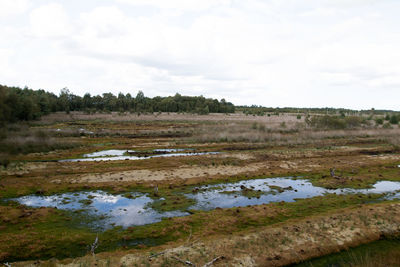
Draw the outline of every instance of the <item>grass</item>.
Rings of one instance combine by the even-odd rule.
[[[343,267],[347,266],[354,267],[379,267],[400,266],[400,239],[384,239],[353,248],[351,248],[345,251],[310,260],[299,264],[291,265],[298,267],[311,267],[334,266]]]
[[[51,132],[41,129],[32,129],[27,126],[22,124],[22,125],[9,126],[9,128],[0,128],[0,153],[4,153],[9,155],[22,154],[34,153],[43,152],[47,152],[59,149],[62,150],[70,149],[79,146],[79,144],[74,142],[67,142],[58,138],[55,138]]]
[[[185,210],[195,202],[183,196],[195,188],[208,184],[217,184],[259,178],[285,176],[296,176],[308,179],[315,185],[331,188],[365,188],[380,180],[400,181],[400,170],[397,166],[400,140],[398,127],[383,129],[372,125],[350,130],[318,130],[307,128],[303,120],[291,115],[277,116],[254,116],[219,115],[195,116],[186,114],[166,115],[129,115],[101,114],[89,115],[72,113],[71,115],[55,114],[15,130],[10,129],[0,142],[8,145],[0,146],[5,152],[10,165],[0,170],[0,199],[36,193],[47,195],[57,193],[94,190],[98,189],[117,194],[128,194],[133,191],[145,193],[155,199],[152,208],[160,211]],[[131,248],[147,251],[146,247],[167,244],[172,246],[180,244],[192,234],[192,239],[237,235],[249,230],[257,231],[263,227],[322,214],[329,214],[346,207],[351,208],[377,201],[380,195],[367,196],[361,195],[346,196],[329,195],[321,197],[301,200],[291,203],[282,203],[208,211],[192,211],[192,215],[180,218],[170,218],[155,224],[124,229],[118,227],[99,233],[100,245],[97,252],[106,251],[124,251]],[[96,218],[50,209],[33,209],[13,204],[0,205],[0,241],[0,261],[75,257],[86,254],[97,233],[86,224],[96,222]],[[223,173],[190,179],[173,179],[162,181],[144,181],[77,184],[70,181],[86,175],[141,170],[161,171],[167,170],[172,172],[179,167],[200,166],[204,168],[246,166],[250,164],[259,164],[264,166],[253,173],[225,175]],[[153,159],[138,161],[59,163],[42,163],[38,162],[80,157],[95,150],[118,149],[129,149],[141,151],[170,147],[177,148],[194,148],[198,151],[224,151],[222,156]],[[250,190],[241,190],[241,194],[248,197],[260,197],[260,191]],[[343,179],[330,178],[329,170],[332,166]],[[297,167],[286,169],[279,166],[290,161],[298,163]],[[277,244],[290,244],[291,240],[277,238]],[[356,218],[369,224],[371,220],[363,215]],[[244,250],[249,249],[249,244],[237,244]],[[381,161],[374,155],[384,155],[388,158]],[[305,168],[301,165],[313,164],[320,167]],[[94,134],[79,133],[80,127]],[[234,156],[243,154],[251,157],[241,159]],[[158,183],[158,193],[154,196],[154,185]],[[284,188],[272,188],[279,193]],[[26,211],[33,215],[25,215]]]
[[[336,174],[342,178],[340,179],[332,178],[330,175],[329,170],[322,172],[313,174],[309,174],[304,177],[310,179],[314,186],[321,186],[327,188],[335,189],[340,188],[371,188],[373,184],[377,182],[382,180],[389,181],[400,181],[400,168],[393,164],[389,165],[370,165],[359,168],[345,168],[336,170]]]
[[[178,210],[185,211],[191,206],[195,204],[196,202],[195,200],[188,198],[182,194],[167,193],[167,194],[163,193],[159,193],[159,196],[163,196],[158,198],[153,202],[151,204],[151,208],[155,209],[154,210],[162,212]]]
[[[117,227],[99,234],[100,245],[97,252],[110,251],[123,248],[144,248],[148,246],[163,244],[167,242],[176,242],[187,239],[191,231],[194,237],[233,233],[282,222],[292,219],[305,218],[309,216],[330,212],[339,209],[369,202],[380,197],[379,195],[347,195],[341,196],[329,195],[324,197],[318,197],[290,203],[274,203],[266,205],[226,209],[218,209],[211,211],[196,211],[191,216],[165,219],[158,223],[142,226],[131,227],[124,229]],[[5,241],[0,244],[1,261],[9,261],[20,260],[74,257],[85,255],[87,251],[87,247],[94,240],[96,233],[84,224],[97,221],[95,217],[87,217],[84,213],[72,214],[68,212],[54,209],[34,209],[12,204],[8,206],[0,206],[4,225],[0,234],[0,239]],[[22,229],[28,229],[31,235],[26,235]],[[27,216],[21,216],[28,211],[33,214]]]

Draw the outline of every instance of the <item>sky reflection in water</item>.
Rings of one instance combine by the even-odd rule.
[[[192,150],[190,149],[156,149],[152,151],[160,154],[141,156],[125,155],[126,152],[136,152],[132,150],[105,150],[91,153],[82,155],[84,158],[59,160],[59,162],[77,162],[98,161],[105,161],[128,160],[140,160],[152,158],[167,157],[189,156],[212,155],[218,154],[221,152],[194,152],[182,153],[183,151]]]
[[[272,202],[292,202],[298,199],[310,198],[330,193],[342,194],[347,193],[360,193],[364,194],[373,193],[391,193],[386,196],[387,199],[400,198],[400,182],[382,181],[376,183],[372,189],[343,189],[331,190],[314,186],[307,180],[303,179],[279,178],[267,178],[265,179],[248,180],[234,183],[220,184],[200,187],[198,193],[185,194],[189,198],[195,199],[197,203],[189,208],[196,210],[210,210],[218,207],[225,208],[264,204]],[[55,207],[66,210],[83,210],[90,215],[96,215],[100,218],[98,224],[105,229],[112,227],[115,225],[124,227],[149,224],[161,221],[164,218],[189,215],[189,213],[181,211],[159,212],[150,207],[153,200],[145,194],[139,193],[132,193],[133,198],[128,198],[121,195],[112,195],[102,191],[94,191],[90,192],[68,193],[49,196],[38,196],[34,195],[21,197],[15,200],[25,205],[35,207]],[[241,186],[255,190],[261,190],[259,198],[249,198],[241,194]],[[278,186],[281,188],[287,188],[283,192],[275,189],[274,186]],[[225,194],[228,190],[229,194]]]

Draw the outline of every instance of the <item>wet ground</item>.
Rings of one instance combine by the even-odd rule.
[[[153,158],[166,157],[190,156],[211,155],[219,154],[219,152],[195,152],[190,149],[155,149],[151,151],[145,151],[123,150],[105,150],[91,153],[83,155],[83,158],[71,159],[59,160],[59,162],[74,162],[97,161],[105,161],[128,160],[137,160]]]
[[[180,193],[187,198],[194,199],[196,204],[191,206],[186,210],[211,210],[218,207],[222,208],[241,207],[251,205],[257,205],[283,201],[292,202],[298,199],[310,198],[327,194],[385,194],[385,199],[400,198],[400,182],[383,181],[377,182],[371,189],[352,189],[348,188],[332,190],[314,186],[307,179],[279,178],[267,178],[204,186],[192,188],[192,193]],[[161,221],[164,218],[190,215],[188,211],[176,210],[164,212],[153,209],[150,205],[155,201],[163,200],[163,198],[157,199],[151,198],[148,194],[133,192],[123,195],[113,195],[100,190],[91,192],[67,193],[48,196],[41,196],[33,195],[12,199],[29,207],[54,207],[86,214],[99,218],[92,224],[96,227],[107,229],[118,226],[124,227],[149,224]]]

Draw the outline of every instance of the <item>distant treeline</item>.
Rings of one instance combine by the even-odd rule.
[[[233,113],[237,111],[250,115],[266,116],[277,115],[284,113],[313,114],[338,115],[344,116],[353,115],[367,115],[371,116],[378,115],[385,115],[400,118],[400,113],[389,110],[377,110],[373,109],[360,111],[348,109],[326,108],[297,108],[291,107],[277,108],[258,106],[235,106],[224,99],[219,100],[207,98],[200,96],[193,97],[189,96],[183,96],[177,93],[175,96],[163,97],[158,96],[151,98],[147,97],[140,90],[134,98],[130,93],[125,95],[120,92],[117,97],[111,93],[105,93],[101,95],[92,96],[88,93],[82,97],[73,94],[67,89],[62,89],[59,95],[42,90],[32,90],[28,88],[11,87],[0,85],[0,125],[9,122],[25,121],[37,119],[44,115],[54,112],[63,111],[68,113],[71,111],[82,111],[90,113],[101,112],[110,112],[114,111],[121,112],[149,113],[158,112],[175,112],[205,114],[212,113]]]
[[[153,98],[146,97],[142,91],[139,91],[135,98],[129,93],[125,95],[120,92],[117,97],[111,93],[105,93],[101,95],[92,96],[88,93],[82,97],[70,93],[69,89],[62,89],[58,96],[52,93],[41,90],[32,90],[27,88],[11,87],[0,85],[0,125],[9,122],[24,121],[36,119],[51,112],[64,111],[68,113],[71,111],[102,112],[109,112],[113,111],[124,112],[182,112],[202,114],[215,113],[235,113],[235,107],[232,103],[228,102],[224,99],[219,100],[207,98],[200,96],[193,97],[176,94],[175,96],[163,97],[158,96]]]
[[[377,110],[373,109],[367,110],[356,110],[340,108],[307,108],[285,107],[280,108],[266,107],[253,105],[251,106],[236,106],[236,111],[240,111],[246,114],[250,115],[254,115],[263,116],[268,114],[277,115],[284,113],[314,114],[337,115],[363,115],[361,114],[368,115],[386,115],[389,113],[395,113],[390,110]]]

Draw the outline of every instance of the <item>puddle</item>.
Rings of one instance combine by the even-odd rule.
[[[127,152],[131,152],[131,150],[103,150],[105,151],[100,151],[92,153],[82,155],[86,158],[103,157],[107,156],[111,157],[118,156],[122,156]]]
[[[308,180],[302,179],[280,178],[267,178],[261,179],[242,181],[234,183],[220,184],[194,188],[192,193],[184,195],[193,199],[197,202],[188,210],[211,210],[218,207],[226,208],[265,204],[273,202],[292,202],[298,199],[311,198],[329,193],[344,194],[349,193],[353,194],[386,193],[385,199],[400,198],[400,182],[383,181],[377,182],[372,189],[338,189],[334,190],[313,186]],[[168,212],[160,212],[151,208],[152,199],[145,194],[132,192],[130,198],[120,195],[112,195],[99,190],[92,192],[68,193],[50,196],[40,196],[32,195],[14,199],[24,205],[35,207],[56,207],[60,209],[75,211],[82,210],[88,214],[98,216],[97,225],[104,229],[110,228],[114,226],[121,226],[125,227],[155,223],[160,221],[164,218],[189,215],[189,213],[177,210]]]
[[[73,159],[59,160],[59,162],[75,162],[98,161],[105,161],[128,160],[140,160],[152,158],[163,157],[193,156],[206,155],[212,155],[221,153],[219,152],[193,152],[192,153],[193,149],[156,149],[146,152],[141,151],[127,150],[105,150],[91,153],[83,155],[83,158]]]
[[[314,186],[308,180],[302,179],[295,180],[290,178],[269,178],[265,179],[261,179],[242,181],[236,183],[226,184],[221,184],[209,186],[203,186],[198,188],[198,193],[192,194],[187,196],[196,200],[198,203],[189,209],[211,210],[218,207],[223,208],[239,207],[243,206],[265,204],[273,202],[293,202],[297,199],[301,199],[310,198],[327,194],[342,194],[351,193],[349,194],[392,193],[386,197],[392,199],[400,197],[400,193],[395,191],[400,190],[400,182],[382,181],[376,183],[373,188],[367,189],[351,189],[349,188],[332,190]]]
[[[189,214],[185,212],[175,211],[165,212],[161,213],[147,206],[154,201],[147,196],[141,193],[131,194],[133,196],[129,198],[119,195],[112,195],[102,191],[69,193],[50,196],[27,196],[16,199],[19,203],[33,207],[56,207],[59,209],[75,211],[81,211],[91,216],[98,217],[98,220],[91,226],[106,229],[116,226],[121,226],[126,227],[134,225],[143,225],[158,222],[163,218],[185,216]]]
[[[193,149],[155,149],[152,151],[156,152],[165,153],[180,152],[191,150],[195,150]]]

